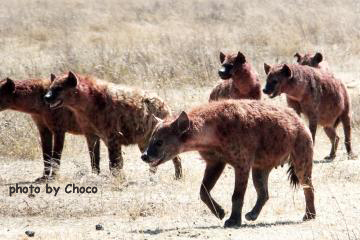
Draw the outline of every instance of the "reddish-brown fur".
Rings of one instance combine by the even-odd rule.
[[[168,119],[158,124],[153,134],[148,149],[142,154],[142,159],[156,166],[168,160],[173,156],[183,152],[192,151],[198,151],[206,162],[206,168],[200,192],[201,199],[218,218],[222,219],[225,213],[221,206],[211,197],[210,192],[221,174],[226,164],[233,166],[235,170],[235,187],[232,199],[232,212],[230,217],[225,223],[225,228],[241,224],[241,214],[244,196],[250,171],[252,170],[253,180],[258,196],[255,206],[246,216],[247,220],[255,220],[268,198],[268,189],[267,185],[269,173],[273,168],[283,164],[288,161],[290,165],[289,171],[292,183],[296,184],[298,180],[304,187],[306,206],[305,220],[315,217],[314,196],[311,178],[312,169],[313,145],[310,132],[295,113],[290,109],[282,109],[255,100],[227,100],[225,101],[216,101],[191,110],[187,115],[184,111],[176,120]]]
[[[247,61],[242,53],[238,52],[240,53],[234,54],[226,54],[220,53],[220,61],[222,65],[230,64],[234,65],[231,74],[231,78],[222,80],[212,91],[210,95],[209,101],[214,101],[222,99],[253,99],[257,100],[261,99],[261,85],[256,73],[251,64]]]
[[[328,62],[323,60],[323,55],[320,53],[318,52],[314,54],[310,53],[307,53],[303,55],[299,53],[297,53],[293,56],[297,58],[297,60],[298,64],[303,65],[305,65],[313,67],[320,69],[324,71],[330,72],[330,70]]]
[[[0,111],[8,109],[22,112],[30,114],[36,125],[40,134],[44,165],[44,170],[43,177],[36,179],[39,181],[44,180],[49,178],[52,168],[52,175],[56,175],[58,171],[62,151],[64,143],[65,133],[68,132],[74,134],[82,134],[73,114],[70,110],[62,108],[51,110],[48,105],[44,102],[43,98],[50,85],[50,81],[42,79],[33,79],[14,81],[8,78],[0,81]],[[98,171],[99,161],[99,138],[95,136],[94,139],[94,147],[88,147],[92,149],[90,152],[93,171]]]
[[[57,78],[52,74],[52,83],[49,91],[45,96],[48,103],[52,103],[52,106],[64,105],[73,111],[80,126],[83,132],[90,134],[95,134],[101,138],[109,149],[110,169],[114,175],[118,175],[123,166],[121,147],[123,145],[138,144],[141,151],[146,147],[148,139],[156,122],[155,116],[159,118],[164,118],[170,115],[170,110],[163,100],[155,95],[136,90],[126,88],[126,87],[95,79],[89,76],[82,76],[69,72],[69,74]],[[175,174],[176,178],[180,178],[182,174],[180,159],[175,156],[173,160],[175,168]]]
[[[337,79],[330,73],[312,67],[295,64],[286,65],[276,65],[270,66],[265,64],[265,71],[267,74],[267,83],[264,91],[268,91],[274,97],[284,92],[287,97],[288,105],[294,109],[299,114],[304,113],[309,120],[309,126],[314,142],[318,123],[323,127],[332,144],[331,152],[327,159],[333,159],[336,155],[336,151],[339,139],[336,133],[336,126],[342,121],[345,135],[345,146],[350,157],[355,157],[352,151],[351,144],[351,132],[350,99],[345,86],[341,81]]]

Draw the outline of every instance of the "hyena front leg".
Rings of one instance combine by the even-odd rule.
[[[200,189],[200,198],[217,218],[222,219],[225,215],[223,208],[212,198],[210,193],[220,176],[223,171],[226,164],[214,153],[208,152],[199,152],[206,162],[206,168],[204,174],[203,180]]]
[[[294,109],[295,112],[300,116],[301,116],[301,106],[299,102],[291,99],[288,97],[286,98],[288,106],[293,109]]]
[[[329,138],[331,142],[332,145],[331,150],[329,156],[326,156],[325,159],[330,160],[334,159],[336,157],[336,153],[338,145],[339,139],[338,135],[336,133],[336,129],[331,127],[324,127],[324,130],[326,134]]]
[[[174,165],[175,171],[175,179],[181,179],[183,175],[182,172],[181,158],[178,156],[176,156],[176,157],[172,159]]]
[[[40,134],[42,151],[43,155],[44,167],[43,176],[36,179],[35,182],[42,182],[48,180],[50,175],[51,169],[52,146],[52,135],[51,131],[47,128],[42,126],[38,126],[38,129]]]
[[[269,198],[268,189],[268,180],[269,174],[271,170],[265,169],[259,169],[253,168],[252,171],[252,175],[253,183],[257,193],[257,200],[255,205],[252,210],[245,215],[245,217],[248,221],[252,221],[256,220],[262,209],[265,204]]]
[[[123,167],[123,159],[121,149],[121,144],[119,139],[115,137],[111,137],[113,138],[109,138],[107,145],[108,149],[110,163],[109,161],[109,167],[111,172],[113,176],[119,176]]]
[[[244,197],[246,189],[249,176],[250,168],[250,166],[246,167],[247,166],[239,166],[235,167],[235,185],[234,192],[232,196],[232,210],[230,218],[225,221],[224,227],[234,227],[239,226],[241,225],[242,211]]]
[[[57,131],[53,133],[54,139],[54,144],[52,156],[52,177],[56,177],[56,176],[58,173],[60,165],[61,154],[62,154],[64,144],[65,136],[65,132],[61,131]]]
[[[98,136],[91,134],[87,135],[86,136],[86,137],[89,153],[91,161],[91,165],[92,171],[93,173],[98,174],[100,173],[100,139]]]

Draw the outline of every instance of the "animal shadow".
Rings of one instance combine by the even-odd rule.
[[[169,232],[176,231],[180,233],[191,233],[189,232],[193,229],[205,230],[203,229],[223,229],[225,228],[221,225],[213,225],[209,226],[198,226],[181,228],[175,227],[177,228],[167,228],[161,229],[161,228],[142,230],[134,230],[129,233],[136,233],[152,235],[157,235],[163,233]],[[236,229],[247,228],[259,228],[276,226],[293,225],[301,224],[304,222],[302,221],[277,221],[273,223],[265,223],[247,224],[243,224],[239,227],[234,228]]]

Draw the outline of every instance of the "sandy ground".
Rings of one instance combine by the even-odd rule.
[[[45,193],[45,184],[39,185],[41,193],[31,196],[19,193],[9,197],[9,187],[16,183],[27,186],[42,173],[42,161],[24,161],[13,159],[1,159],[0,167],[0,239],[26,239],[25,230],[35,231],[35,239],[247,239],[360,239],[359,216],[360,188],[359,161],[347,160],[343,144],[339,145],[338,156],[332,163],[321,160],[328,152],[330,145],[321,130],[316,145],[315,162],[313,171],[317,213],[316,221],[301,222],[304,211],[304,197],[301,189],[295,190],[291,189],[286,174],[286,167],[272,170],[269,183],[270,197],[257,221],[249,222],[243,219],[243,227],[236,229],[226,229],[222,227],[224,222],[215,218],[201,201],[198,194],[204,168],[204,164],[196,153],[182,154],[185,178],[179,181],[173,179],[174,170],[171,162],[162,165],[155,175],[149,173],[147,165],[141,162],[137,147],[124,148],[125,160],[125,179],[108,178],[107,157],[102,151],[102,174],[97,176],[90,173],[89,160],[85,152],[86,146],[81,137],[77,138],[81,147],[79,153],[68,154],[62,158],[61,179],[48,185],[61,187],[57,196]],[[212,192],[214,197],[227,211],[228,218],[231,207],[231,197],[234,179],[232,169],[228,166]],[[65,186],[72,183],[81,186],[96,186],[98,190],[97,194],[66,194],[64,190]],[[246,194],[243,215],[251,209],[257,197],[251,179]],[[354,147],[359,145],[358,131],[354,135]],[[104,230],[95,230],[95,224],[103,224]]]

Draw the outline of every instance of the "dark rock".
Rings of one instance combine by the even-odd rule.
[[[104,230],[103,226],[101,224],[97,224],[96,226],[96,230]]]
[[[32,237],[36,234],[35,233],[34,231],[27,230],[25,233],[27,236]]]

